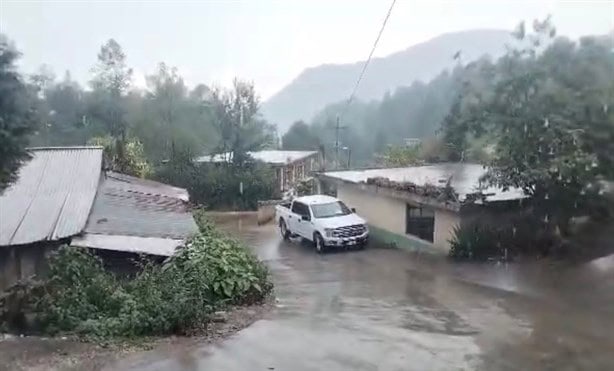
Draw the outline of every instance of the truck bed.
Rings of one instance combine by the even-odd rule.
[[[285,201],[283,202],[278,204],[277,206],[287,209],[290,209],[291,203],[291,201]]]

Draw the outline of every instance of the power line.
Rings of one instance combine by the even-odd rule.
[[[360,83],[363,77],[367,67],[371,60],[375,50],[385,28],[394,6],[397,0],[392,0],[392,1],[385,18],[380,29],[376,39],[370,52],[367,60],[363,66],[362,70],[352,92],[340,116],[343,116],[347,111],[354,98]]]
[[[392,11],[393,8],[397,0],[392,0],[391,4],[377,36],[367,59],[363,66],[363,67],[356,83],[353,90],[340,115],[337,115],[335,128],[335,169],[339,168],[338,167],[339,161],[339,149],[340,145],[339,138],[340,130],[348,128],[345,126],[340,126],[340,119],[347,111],[354,98],[360,83],[365,73],[367,67],[371,60],[378,43],[382,35]],[[349,158],[348,160],[348,167],[349,165]]]

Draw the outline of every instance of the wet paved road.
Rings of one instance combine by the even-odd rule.
[[[495,370],[605,370],[614,368],[613,283],[614,262],[605,260],[588,267],[548,267],[535,264],[528,266],[457,265],[441,260],[393,249],[369,249],[362,251],[317,255],[309,246],[295,242],[282,242],[273,226],[257,227],[252,217],[239,218],[231,217],[218,220],[223,228],[241,235],[273,271],[278,307],[261,320],[218,345],[192,345],[170,352],[157,350],[133,355],[112,365],[107,369],[240,371],[249,370],[457,370],[472,369]]]

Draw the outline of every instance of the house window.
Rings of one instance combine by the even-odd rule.
[[[420,206],[415,206],[407,204],[406,207],[406,233],[427,241],[433,242],[434,238],[434,210]]]

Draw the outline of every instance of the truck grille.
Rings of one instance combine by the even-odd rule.
[[[333,236],[336,237],[353,237],[361,235],[365,233],[366,229],[364,225],[358,224],[359,225],[355,225],[337,228],[333,231]]]

